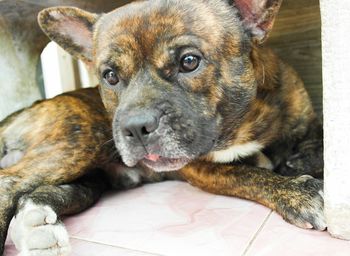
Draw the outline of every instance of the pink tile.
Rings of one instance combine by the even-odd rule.
[[[74,237],[111,245],[165,255],[211,255],[240,255],[245,249],[257,230],[271,210],[255,203],[235,198],[212,195],[201,191],[185,183],[179,182],[168,182],[149,185],[129,191],[107,195],[93,208],[79,215],[65,219],[69,231]]]
[[[72,256],[94,256],[98,255],[107,256],[154,256],[154,254],[151,254],[143,252],[130,250],[122,248],[118,248],[106,245],[98,244],[86,241],[84,241],[76,239],[71,239],[72,251],[73,252],[69,255]]]
[[[273,213],[251,246],[248,251],[247,256],[294,256],[298,255],[303,256],[327,256],[331,255],[334,256],[350,256],[350,241],[344,241],[333,238],[326,232],[317,232],[319,231],[301,229],[285,222],[280,216],[275,213]]]
[[[72,248],[71,256],[94,256],[98,255],[109,256],[153,256],[155,255],[144,252],[130,250],[123,248],[119,248],[106,245],[98,244],[86,241],[75,239],[71,239],[70,241]],[[6,244],[5,249],[4,256],[17,256],[18,252],[12,242],[8,241]]]

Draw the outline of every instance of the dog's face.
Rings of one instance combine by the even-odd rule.
[[[109,113],[113,113],[113,129],[115,142],[126,164],[134,165],[141,160],[154,169],[167,170],[177,169],[196,157],[206,154],[221,143],[220,129],[228,120],[224,109],[230,109],[229,119],[239,121],[255,93],[255,85],[248,57],[241,49],[247,44],[241,26],[237,26],[238,20],[233,11],[227,11],[232,7],[222,1],[210,1],[206,4],[202,1],[167,1],[138,2],[121,8],[100,18],[96,25],[95,56],[95,69],[101,80],[102,95],[116,95],[111,104],[105,99]],[[229,102],[234,97],[238,102]],[[242,76],[247,77],[244,81],[240,80]],[[105,35],[111,38],[107,40]]]
[[[125,163],[130,166],[135,166],[140,161],[156,171],[174,170],[179,169],[190,161],[215,150],[223,149],[229,145],[233,130],[240,126],[244,117],[255,97],[257,88],[253,64],[250,59],[252,41],[262,41],[271,27],[273,17],[263,23],[257,21],[251,10],[259,10],[260,15],[266,15],[269,6],[275,14],[279,6],[279,1],[237,0],[235,9],[230,1],[216,0],[211,1],[199,0],[154,0],[135,2],[100,16],[72,8],[55,8],[44,10],[39,17],[40,24],[48,35],[71,53],[91,65],[100,80],[100,91],[105,106],[113,121],[113,134],[116,145]]]

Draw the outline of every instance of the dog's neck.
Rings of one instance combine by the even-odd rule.
[[[280,68],[283,63],[271,49],[260,46],[253,46],[250,56],[254,69],[257,86],[257,93],[256,97],[252,102],[250,108],[239,127],[231,131],[231,136],[227,138],[227,143],[225,148],[221,150],[212,152],[205,157],[205,159],[215,162],[225,163],[238,160],[255,155],[259,155],[264,148],[268,145],[272,138],[274,133],[269,132],[269,122],[275,121],[280,122],[280,116],[275,108],[276,103],[274,98],[270,95],[279,95],[283,89],[281,78],[281,72]],[[275,98],[282,99],[279,96]],[[258,126],[262,129],[257,129]]]

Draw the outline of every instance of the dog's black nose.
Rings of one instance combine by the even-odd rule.
[[[159,125],[159,121],[160,117],[158,113],[154,112],[140,112],[140,113],[128,115],[123,117],[120,124],[123,135],[128,138],[134,140],[134,142],[140,142],[145,145],[146,145],[149,139],[150,135],[158,129]]]

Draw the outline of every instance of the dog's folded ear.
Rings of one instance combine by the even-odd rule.
[[[41,11],[38,16],[38,21],[40,26],[50,39],[54,41],[73,56],[82,60],[89,65],[92,61],[93,35],[93,28],[98,18],[97,14],[90,13],[74,7],[55,7],[51,8],[48,8]]]
[[[282,0],[234,0],[233,3],[238,10],[242,18],[243,23],[246,28],[251,34],[253,39],[258,43],[263,43],[266,39],[273,26],[276,17],[280,7],[282,3]]]

